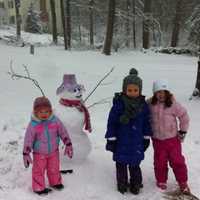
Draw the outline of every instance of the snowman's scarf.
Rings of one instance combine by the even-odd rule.
[[[83,101],[78,100],[74,100],[64,99],[61,98],[59,102],[61,102],[59,103],[65,106],[78,108],[76,109],[80,110],[79,111],[84,113],[84,120],[85,128],[84,126],[85,130],[87,130],[89,132],[93,131],[92,130],[91,127],[90,116],[88,110],[82,102]]]

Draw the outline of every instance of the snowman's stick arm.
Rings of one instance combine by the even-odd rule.
[[[98,82],[94,88],[84,100],[83,102],[85,103],[88,99],[95,91],[107,77],[113,72],[114,68],[113,66],[110,71]]]
[[[92,104],[87,107],[89,109],[94,106],[96,105],[103,104],[110,103],[110,99],[113,97],[106,97],[108,98],[101,99],[101,100],[96,102]]]
[[[11,77],[12,79],[16,78],[19,79],[21,78],[26,79],[32,81],[35,86],[39,89],[43,96],[45,96],[45,95],[37,80],[32,78],[31,78],[30,74],[26,65],[23,65],[24,68],[27,75],[26,76],[18,74],[15,72],[14,71],[12,65],[12,60],[10,63],[10,71],[8,73]]]

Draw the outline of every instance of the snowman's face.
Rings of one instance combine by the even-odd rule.
[[[77,100],[82,100],[82,94],[84,90],[84,89],[85,88],[77,87],[72,90],[66,90],[68,89],[63,90],[63,92],[59,94],[59,97],[64,99]]]

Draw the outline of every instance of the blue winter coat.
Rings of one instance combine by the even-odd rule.
[[[115,98],[113,101],[113,105],[109,114],[108,122],[107,127],[107,131],[105,137],[106,138],[116,138],[116,147],[114,152],[113,153],[113,160],[120,163],[134,165],[139,165],[140,163],[144,158],[144,151],[143,142],[144,136],[151,136],[152,132],[150,124],[150,113],[149,108],[145,100],[141,100],[143,101],[143,106],[141,111],[136,115],[134,119],[131,119],[128,124],[124,124],[120,123],[119,119],[120,117],[124,112],[124,104],[121,98]]]

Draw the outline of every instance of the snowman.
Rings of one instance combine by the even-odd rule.
[[[56,108],[56,114],[64,124],[69,134],[72,141],[73,149],[73,158],[69,159],[65,157],[62,162],[67,162],[66,167],[73,167],[74,164],[79,164],[83,162],[87,157],[91,150],[91,143],[88,137],[88,133],[90,133],[91,129],[90,118],[89,113],[83,102],[82,98],[82,94],[85,90],[83,85],[78,84],[76,80],[75,74],[65,74],[63,77],[63,83],[58,87],[56,92],[59,98],[59,103]]]

